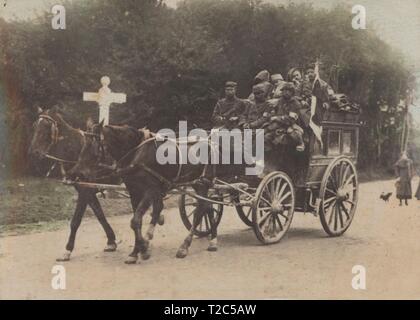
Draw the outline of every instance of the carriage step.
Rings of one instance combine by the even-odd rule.
[[[245,190],[249,188],[248,184],[244,183],[231,183],[227,185],[221,184],[217,184],[217,183],[213,185],[213,187],[214,189],[219,191],[226,192],[232,191],[240,189],[241,190]]]

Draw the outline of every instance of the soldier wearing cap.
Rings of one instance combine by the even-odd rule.
[[[271,77],[271,83],[272,83],[274,87],[271,94],[270,98],[275,99],[279,98],[281,95],[281,91],[283,86],[286,82],[284,80],[281,74],[273,74]]]
[[[221,127],[231,129],[238,126],[241,121],[243,121],[247,107],[247,105],[244,100],[237,98],[236,91],[237,83],[232,81],[228,81],[225,85],[225,98],[219,100],[216,105],[212,117],[213,127]]]
[[[301,104],[295,96],[295,84],[288,82],[283,86],[281,95],[270,119],[270,124],[267,129],[272,132],[274,132],[272,139],[273,145],[285,143],[284,137],[288,135],[295,144],[296,142],[296,151],[304,151],[305,145],[304,147],[303,137],[304,131],[300,125],[301,121],[300,116]]]
[[[260,85],[264,88],[265,96],[266,99],[269,99],[271,94],[272,94],[273,89],[273,85],[270,81],[270,73],[266,70],[262,70],[255,76],[254,80],[253,85]],[[256,101],[255,100],[255,97],[253,93],[253,92],[249,95],[248,100],[252,102]]]
[[[260,128],[269,121],[271,105],[267,100],[266,92],[266,88],[265,84],[261,83],[260,84],[254,85],[252,91],[254,98],[254,102],[251,104],[247,113],[246,122],[243,126],[246,129],[256,129]]]

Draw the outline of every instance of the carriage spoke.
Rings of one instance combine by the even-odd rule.
[[[187,215],[187,216],[189,219],[192,215],[193,217],[196,212],[197,208],[195,208],[195,209],[191,211],[191,213]]]
[[[278,216],[279,215],[275,215],[275,222],[276,220],[280,228],[280,231],[283,231],[283,226]]]
[[[326,206],[325,207],[325,202],[324,205],[324,210],[327,210],[336,204],[336,200],[333,201]]]
[[[337,206],[336,211],[337,209],[337,214],[338,214],[341,227],[342,229],[344,226],[342,214],[340,208],[340,206]]]
[[[285,219],[286,220],[285,222],[286,224],[289,219],[289,217],[288,216],[283,213],[285,212],[279,212],[278,215],[279,215]]]
[[[325,205],[331,202],[332,201],[333,201],[337,198],[335,196],[333,197],[331,197],[326,200],[324,200],[324,205]]]
[[[269,209],[264,209],[258,208],[259,217],[261,217],[266,213],[271,213],[271,210]]]
[[[282,180],[278,180],[280,181],[277,181],[275,190],[275,194],[278,195],[280,192],[280,187],[282,187]]]
[[[348,221],[350,218],[350,216],[348,211],[344,204],[345,203],[341,203],[341,206],[343,210],[346,215]]]
[[[328,224],[331,225],[333,216],[334,216],[334,210],[336,202],[335,201],[332,205],[327,208],[327,209],[330,213],[329,221]]]
[[[345,179],[347,176],[348,170],[350,167],[350,165],[346,165],[346,168],[342,177],[342,181],[345,181]],[[340,186],[342,187],[345,185],[343,184]]]
[[[344,201],[344,202],[349,203],[353,206],[354,206],[354,201],[347,199],[345,200]]]
[[[291,191],[289,191],[278,200],[279,202],[280,203],[281,203],[290,196],[291,196],[292,192],[291,194]]]
[[[269,184],[270,188],[269,186],[270,197],[271,201],[275,201],[274,200],[276,196],[275,191],[275,186],[273,186],[273,182],[272,180]]]
[[[271,208],[271,204],[272,205],[270,201],[266,200],[262,195],[261,198],[265,203],[266,201],[266,205],[267,203]]]
[[[337,216],[337,207],[335,204],[334,209],[334,230],[337,230],[338,217]]]
[[[331,194],[336,195],[336,192],[331,189],[330,189],[326,187],[326,191],[330,192]]]
[[[283,193],[286,187],[287,187],[287,183],[284,183],[281,188],[279,192],[276,193],[277,197],[277,199],[279,199]],[[281,202],[281,200],[278,201]]]
[[[353,178],[355,177],[355,174],[351,174],[353,175],[350,175],[348,179],[347,179],[343,185],[344,186],[348,185]]]
[[[272,213],[271,215],[271,212],[269,212],[264,216],[262,217],[258,223],[260,228],[264,227],[262,226],[268,221],[266,220],[270,220],[267,218],[271,217]]]

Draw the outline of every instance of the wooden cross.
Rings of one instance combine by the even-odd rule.
[[[126,94],[122,93],[113,93],[109,87],[110,82],[110,78],[107,76],[103,76],[100,80],[102,86],[98,92],[83,92],[83,101],[94,101],[98,103],[99,107],[99,122],[104,121],[104,125],[109,125],[109,111],[111,103],[117,103],[121,104],[126,102]]]

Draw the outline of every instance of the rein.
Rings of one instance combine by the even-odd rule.
[[[58,123],[55,119],[50,116],[45,114],[41,114],[40,116],[39,114],[39,121],[44,120],[45,120],[50,123],[51,123],[51,142],[48,146],[47,151],[44,155],[44,157],[52,160],[55,161],[48,172],[46,176],[48,177],[52,171],[55,167],[57,162],[61,164],[67,163],[72,164],[76,164],[77,162],[78,161],[73,161],[60,158],[52,155],[48,153],[52,146],[56,145],[60,140],[58,125]],[[80,133],[83,137],[85,135],[84,134],[81,130]],[[63,168],[62,166],[62,170],[65,170]]]

